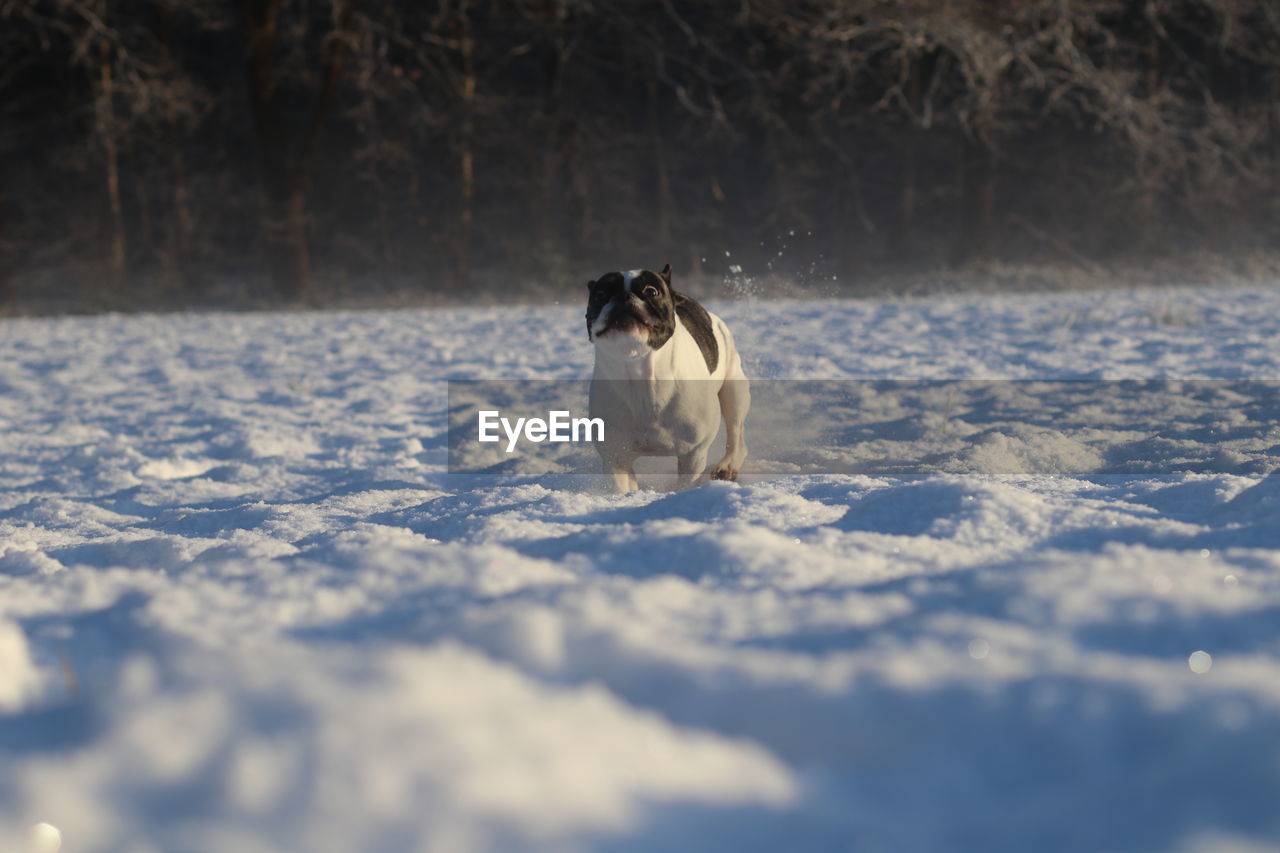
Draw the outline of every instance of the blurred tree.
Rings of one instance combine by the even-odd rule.
[[[309,199],[316,151],[341,86],[350,38],[351,0],[333,0],[325,4],[293,3],[288,0],[237,0],[241,31],[247,57],[246,76],[261,173],[264,207],[263,229],[272,278],[279,294],[288,300],[305,300],[311,296],[312,278]]]

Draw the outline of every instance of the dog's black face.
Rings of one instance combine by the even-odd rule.
[[[662,347],[673,335],[677,319],[674,299],[670,284],[671,274],[670,265],[666,265],[661,273],[644,270],[608,273],[588,283],[589,295],[586,318],[589,339],[594,341],[608,336],[623,335],[646,336],[648,345],[652,350]]]

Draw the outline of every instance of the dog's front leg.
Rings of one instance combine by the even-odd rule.
[[[750,404],[750,393],[748,381],[743,377],[726,380],[718,394],[720,406],[726,429],[726,444],[724,457],[714,466],[709,475],[713,479],[737,481],[747,454],[744,432],[745,420]]]
[[[710,448],[710,440],[689,452],[677,456],[677,490],[682,490],[694,486],[704,472]]]
[[[638,489],[638,482],[634,470],[634,456],[602,451],[601,456],[603,473],[608,487],[614,494],[621,494]]]

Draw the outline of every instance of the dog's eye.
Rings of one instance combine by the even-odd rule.
[[[642,291],[642,295],[648,298],[656,298],[658,294],[657,288],[651,285],[646,285]]]

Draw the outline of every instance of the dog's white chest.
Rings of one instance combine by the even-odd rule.
[[[720,418],[718,395],[719,384],[708,379],[682,379],[654,376],[645,378],[609,379],[597,375],[591,390],[591,416],[605,418],[607,435],[611,430],[620,442],[639,455],[678,455],[696,447],[718,431]]]

